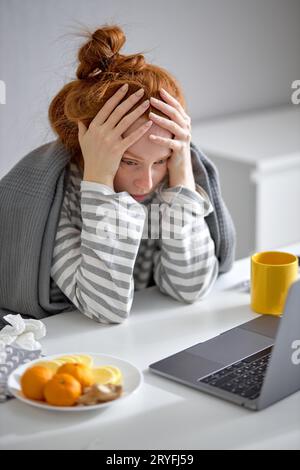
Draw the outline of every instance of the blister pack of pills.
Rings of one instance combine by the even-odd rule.
[[[6,345],[5,350],[6,355],[6,359],[4,363],[0,363],[0,403],[2,403],[13,397],[8,390],[7,384],[8,378],[12,371],[21,365],[32,361],[41,357],[41,350],[30,351],[16,347],[12,345]]]

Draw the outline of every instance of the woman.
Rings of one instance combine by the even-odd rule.
[[[56,306],[68,302],[88,317],[102,323],[120,323],[129,316],[135,290],[156,284],[161,292],[179,301],[190,303],[207,295],[220,272],[230,269],[234,256],[234,231],[231,220],[221,197],[216,170],[209,160],[191,143],[191,120],[185,110],[184,97],[176,80],[162,68],[146,63],[142,54],[123,55],[119,52],[125,41],[124,32],[117,26],[105,26],[95,31],[78,52],[79,66],[77,70],[77,79],[65,85],[51,103],[49,111],[50,123],[69,157],[65,175],[63,199],[57,223],[51,263],[50,303]]]

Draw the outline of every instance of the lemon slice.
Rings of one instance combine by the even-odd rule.
[[[60,357],[56,360],[63,361],[63,363],[76,363],[80,361],[78,360],[77,360],[75,356],[64,356]]]
[[[86,365],[86,366],[91,368],[93,365],[93,359],[91,356],[87,355],[69,355],[65,356],[62,356],[56,359],[58,361],[62,361],[62,363],[80,363]]]
[[[65,356],[62,356],[57,358],[50,361],[42,361],[36,364],[38,365],[46,367],[54,372],[56,372],[60,366],[61,366],[66,363],[79,363],[84,364],[89,367],[92,368],[93,364],[93,360],[91,356],[87,355],[69,355]]]
[[[56,358],[58,359],[54,359],[51,361],[49,362],[52,362],[58,365],[58,367],[59,367],[64,364],[65,364],[65,361],[60,359],[61,358]]]
[[[123,379],[121,371],[118,367],[109,365],[104,367],[110,370],[114,373],[115,377],[115,382],[113,382],[117,385],[121,384]]]
[[[88,367],[92,368],[93,366],[93,358],[89,355],[78,355],[73,357],[75,357],[79,360],[77,361],[87,366]]]
[[[103,367],[98,367],[93,369],[92,371],[94,376],[95,382],[98,384],[109,384],[107,383],[115,384],[117,379],[117,377],[113,370],[105,366],[101,366]]]

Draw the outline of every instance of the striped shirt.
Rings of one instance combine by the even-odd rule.
[[[197,193],[182,186],[168,188],[165,182],[140,204],[126,192],[117,193],[111,188],[102,184],[82,180],[82,170],[72,161],[67,168],[66,188],[56,235],[51,268],[51,299],[58,301],[61,296],[66,296],[79,311],[88,317],[102,323],[122,323],[130,314],[134,292],[155,283],[163,294],[169,295],[178,301],[190,303],[207,295],[216,280],[218,273],[218,261],[215,255],[215,248],[205,218],[213,209],[206,192],[197,185]]]

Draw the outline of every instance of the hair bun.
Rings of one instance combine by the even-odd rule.
[[[83,79],[88,78],[88,75],[100,73],[100,70],[104,71],[109,67],[112,62],[112,60],[119,52],[126,40],[123,30],[118,25],[113,25],[109,26],[105,26],[96,30],[94,33],[88,33],[88,40],[80,49],[78,54],[79,64],[76,74],[78,79]]]

